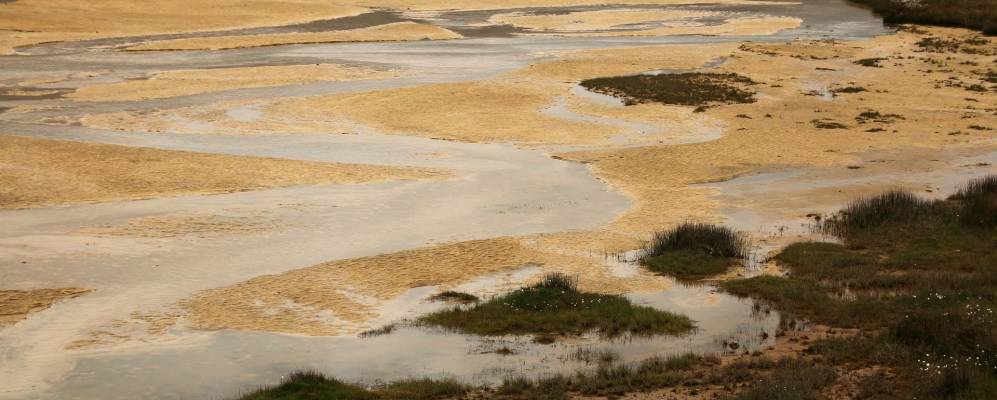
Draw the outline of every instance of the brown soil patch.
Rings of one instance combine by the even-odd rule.
[[[209,194],[298,185],[336,183],[355,184],[404,179],[426,179],[447,176],[443,172],[425,169],[353,164],[336,164],[256,157],[244,157],[32,138],[0,134],[0,208],[17,208],[104,201],[150,198],[186,194]]]
[[[221,36],[165,40],[129,47],[125,50],[135,51],[217,50],[280,45],[349,42],[367,42],[458,39],[461,35],[445,28],[412,22],[399,22],[371,27],[348,30],[310,33],[293,33],[258,35]]]
[[[0,327],[12,324],[27,318],[28,314],[46,309],[58,301],[79,296],[89,292],[89,289],[71,288],[55,289],[17,290],[0,290]]]

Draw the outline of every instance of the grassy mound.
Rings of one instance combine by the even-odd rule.
[[[886,23],[911,23],[955,27],[962,27],[981,31],[991,35],[997,34],[997,1],[992,0],[859,0],[850,0],[868,6],[876,13],[882,16]]]
[[[466,333],[485,335],[577,335],[592,331],[611,337],[626,333],[644,335],[685,333],[693,329],[693,323],[686,317],[647,307],[634,305],[623,296],[586,293],[578,291],[574,280],[561,274],[550,274],[538,283],[469,307],[457,307],[429,314],[420,318],[419,323]]]
[[[359,386],[342,382],[315,372],[296,372],[287,377],[281,384],[272,387],[264,388],[240,397],[240,400],[369,400],[390,399],[425,400],[451,398],[461,396],[469,392],[473,388],[452,380],[413,379],[397,381],[384,386],[373,389],[366,389]]]
[[[992,218],[996,209],[997,176],[973,180],[947,200],[924,200],[905,192],[894,192],[854,202],[822,225],[822,229],[840,238],[842,243],[798,243],[787,247],[775,259],[791,273],[786,277],[765,276],[722,283],[722,287],[730,293],[766,301],[787,315],[837,327],[858,327],[866,334],[819,345],[814,348],[832,364],[880,365],[896,370],[903,384],[890,388],[891,398],[997,399],[997,244],[997,224]]]
[[[755,83],[750,79],[733,73],[677,73],[675,74],[640,75],[599,78],[584,80],[579,84],[591,91],[621,98],[628,105],[652,102],[677,105],[700,106],[714,104],[754,103],[754,92],[745,89],[744,87]]]
[[[698,279],[723,273],[739,259],[746,258],[748,251],[747,241],[742,234],[725,227],[707,224],[685,223],[671,230],[656,233],[644,250],[640,263],[653,272],[673,276],[680,279]]]
[[[960,203],[961,207],[959,213],[961,222],[964,224],[974,226],[990,227],[997,226],[997,176],[987,176],[970,181],[950,199]]]

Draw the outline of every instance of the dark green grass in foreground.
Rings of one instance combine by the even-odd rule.
[[[676,334],[686,333],[695,327],[687,317],[633,304],[623,296],[598,294],[580,292],[572,279],[560,274],[550,274],[538,283],[496,298],[467,307],[456,307],[426,315],[417,321],[422,324],[467,333],[483,335],[577,335],[592,331],[611,337],[626,333],[639,335]]]
[[[688,280],[705,278],[725,272],[740,259],[748,257],[748,242],[742,234],[725,227],[707,224],[686,223],[670,230],[656,233],[652,239],[645,247],[640,262],[644,267],[654,272]]]
[[[850,0],[856,3],[867,5],[876,13],[882,16],[886,23],[910,23],[956,27],[962,27],[981,31],[991,35],[997,34],[997,0],[854,0]]]
[[[632,365],[603,364],[591,372],[580,372],[573,375],[552,375],[537,379],[531,379],[516,377],[505,379],[495,392],[500,398],[507,399],[551,400],[558,399],[566,399],[573,393],[589,396],[616,396],[631,392],[637,392],[678,386],[702,377],[695,369],[714,367],[720,363],[717,357],[687,354],[668,358],[653,357]]]
[[[426,400],[452,398],[463,395],[470,391],[471,387],[452,380],[412,379],[398,381],[372,389],[366,389],[356,385],[342,382],[315,372],[296,372],[287,377],[281,384],[259,390],[241,397],[240,400],[374,400],[387,399]]]
[[[787,315],[837,327],[860,327],[866,334],[856,338],[825,341],[814,347],[831,364],[862,364],[886,366],[897,370],[903,383],[889,390],[897,398],[978,399],[997,398],[997,221],[990,218],[997,210],[997,177],[973,180],[949,200],[924,200],[907,193],[893,192],[852,203],[838,215],[822,223],[822,229],[840,238],[843,244],[819,243],[796,243],[783,250],[775,259],[790,272],[787,277],[764,276],[722,283],[722,287],[729,292],[766,301]]]
[[[620,98],[628,105],[653,102],[667,104],[697,106],[716,104],[751,103],[755,101],[754,92],[743,88],[754,83],[751,79],[732,73],[677,73],[673,74],[639,75],[589,79],[581,82],[580,85],[591,91],[605,94]]]

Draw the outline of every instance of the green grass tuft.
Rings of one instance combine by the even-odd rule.
[[[431,400],[452,398],[464,395],[474,388],[458,382],[452,379],[435,380],[426,378],[401,380],[372,389],[368,389],[352,384],[342,382],[315,372],[294,372],[278,385],[262,389],[240,397],[240,400],[377,400],[381,399],[396,400]]]
[[[343,400],[365,400],[378,398],[375,394],[365,389],[355,385],[344,383],[333,378],[329,378],[315,372],[295,372],[278,385],[260,390],[240,397],[240,400],[324,400],[328,399]]]
[[[639,261],[648,270],[686,280],[700,279],[720,274],[726,271],[739,259],[748,258],[748,240],[740,233],[726,227],[708,224],[686,223],[673,229],[656,233],[643,249],[644,253]]]
[[[992,35],[997,34],[997,1],[991,0],[924,0],[910,1],[888,0],[853,0],[851,1],[869,6],[873,11],[882,16],[886,23],[911,23],[955,27],[962,27],[981,31]]]
[[[993,227],[997,226],[997,175],[991,175],[971,180],[951,198],[957,201],[961,204],[959,213],[961,222],[967,225],[982,227]]]

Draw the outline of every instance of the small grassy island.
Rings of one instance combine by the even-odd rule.
[[[679,334],[691,331],[695,326],[689,318],[648,307],[635,305],[623,296],[579,292],[574,280],[564,275],[555,273],[546,276],[538,283],[468,307],[456,307],[426,315],[417,321],[422,324],[460,332],[489,336],[500,335],[536,335],[541,338],[556,335],[578,335],[596,330],[602,336],[611,337],[626,333],[638,335]]]
[[[726,227],[707,224],[685,223],[673,229],[655,234],[644,250],[644,254],[639,260],[642,265],[650,271],[684,280],[692,280],[705,278],[723,273],[740,260],[747,257],[748,243],[743,235]]]

